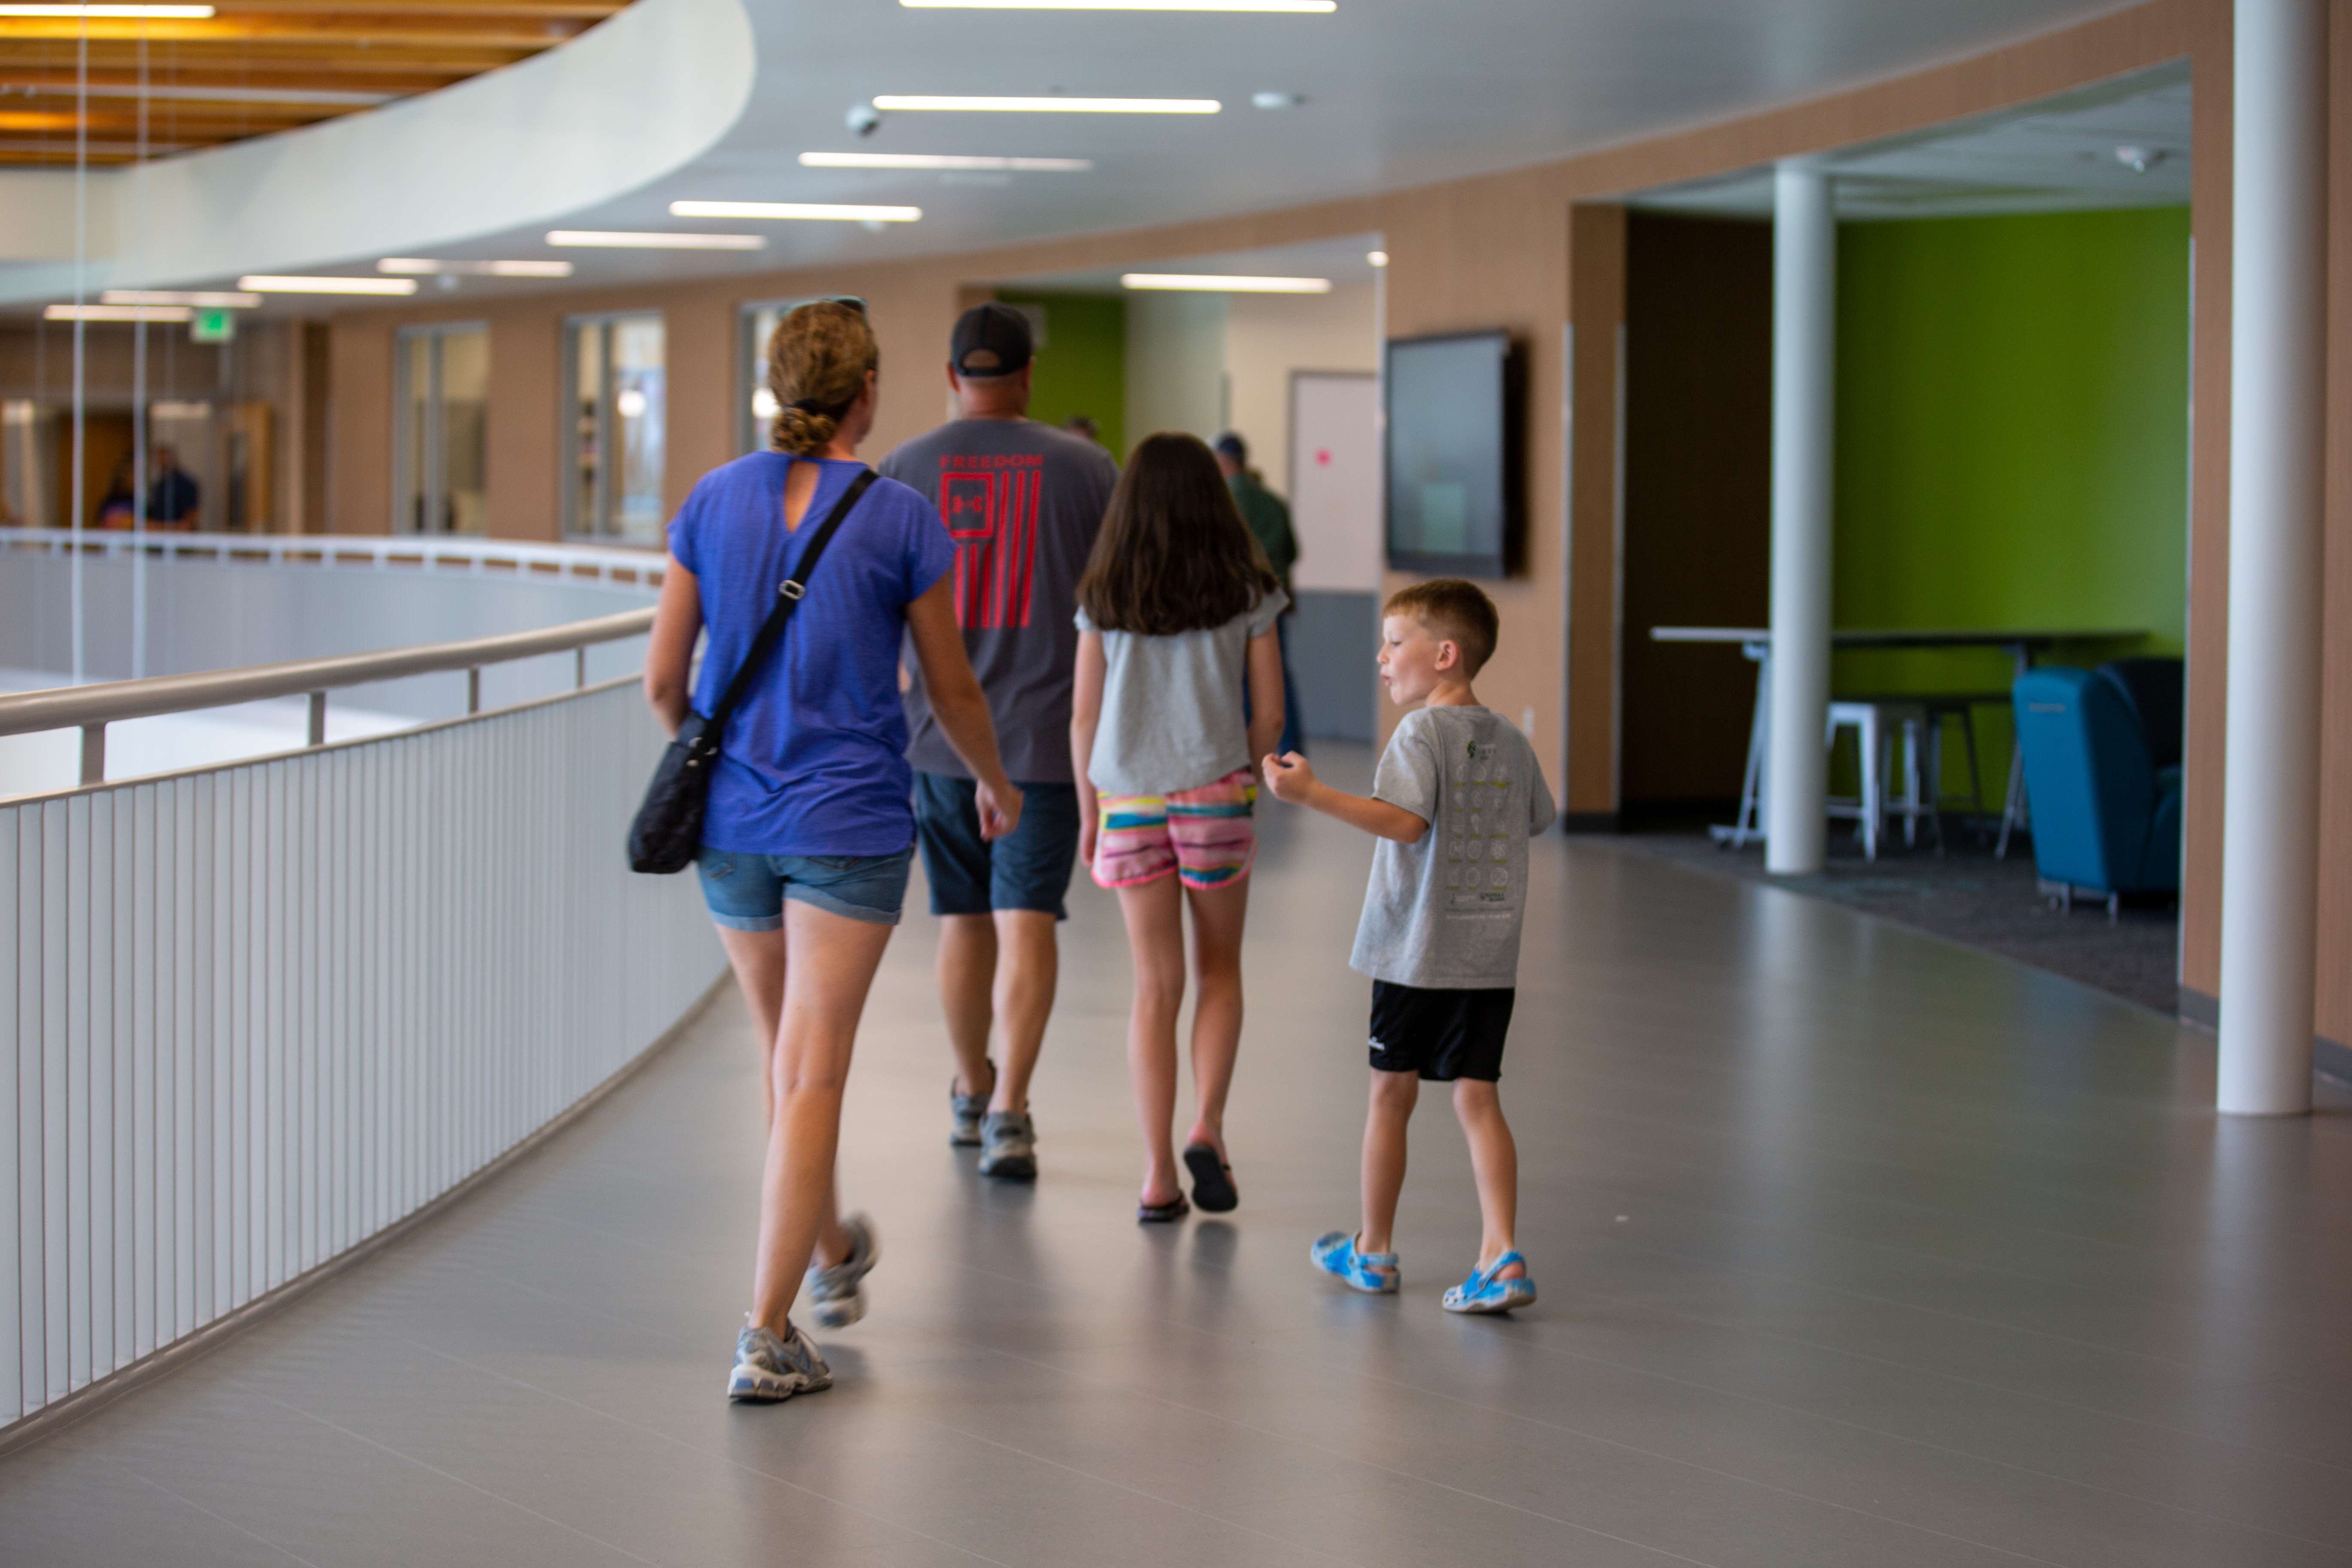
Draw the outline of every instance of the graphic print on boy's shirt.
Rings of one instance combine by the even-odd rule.
[[[1029,626],[1034,610],[1038,525],[1045,479],[1043,455],[1019,453],[996,455],[950,454],[940,457],[938,498],[941,520],[957,546],[954,596],[958,625],[968,630]]]
[[[1509,868],[1512,837],[1505,812],[1515,797],[1499,745],[1469,741],[1452,760],[1446,796],[1447,872],[1448,905],[1454,908],[1509,907],[1517,898]]]
[[[1517,727],[1482,706],[1424,708],[1404,715],[1378,764],[1372,798],[1401,807],[1431,826],[1419,840],[1408,845],[1383,838],[1375,845],[1372,871],[1350,963],[1360,973],[1397,984],[1435,989],[1498,988],[1515,984],[1531,836],[1551,825],[1556,809],[1534,752]]]

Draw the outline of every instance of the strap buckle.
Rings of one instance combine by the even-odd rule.
[[[805,590],[801,583],[788,578],[780,584],[779,593],[782,597],[796,601],[803,597]]]

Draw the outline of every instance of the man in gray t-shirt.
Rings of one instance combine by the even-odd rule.
[[[965,311],[953,331],[948,375],[962,417],[895,448],[879,468],[931,500],[957,546],[952,597],[971,663],[990,702],[1004,767],[1024,794],[1023,819],[1013,835],[991,842],[981,839],[971,778],[935,721],[914,659],[905,697],[919,836],[934,913],[944,920],[938,973],[958,1075],[950,1091],[956,1145],[982,1145],[982,1173],[1023,1181],[1035,1176],[1034,1137],[1026,1095],[1055,989],[1055,927],[1075,861],[1079,823],[1068,742],[1076,645],[1076,592],[1118,473],[1100,446],[1025,417],[1032,383],[1032,336],[1024,315],[993,302]],[[997,1033],[1002,1054],[992,1066],[988,1044]]]

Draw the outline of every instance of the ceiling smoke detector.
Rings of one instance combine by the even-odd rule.
[[[2116,160],[2137,174],[2145,174],[2167,159],[2168,153],[2162,150],[2135,145],[2123,145],[2116,148],[2114,153]]]
[[[845,113],[845,121],[847,128],[861,137],[870,136],[879,126],[883,119],[878,110],[870,102],[860,102],[853,105]]]
[[[1295,92],[1268,90],[1254,93],[1252,102],[1258,110],[1276,110],[1293,109],[1302,106],[1305,101],[1304,96]]]

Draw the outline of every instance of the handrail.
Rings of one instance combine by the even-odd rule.
[[[62,557],[75,552],[113,559],[145,552],[164,557],[331,567],[352,565],[446,570],[453,566],[483,574],[493,566],[517,567],[531,575],[655,586],[661,577],[667,560],[661,549],[541,543],[492,538],[417,534],[311,534],[262,535],[120,531],[0,527],[0,554],[20,552]]]
[[[434,644],[215,671],[47,689],[0,698],[0,736],[74,728],[82,730],[81,784],[88,785],[104,782],[104,732],[109,723],[303,693],[310,697],[308,745],[324,745],[327,690],[419,674],[464,669],[469,673],[467,712],[480,710],[480,669],[488,665],[568,651],[576,652],[575,684],[585,687],[585,647],[649,633],[656,611],[650,606],[548,628]]]

